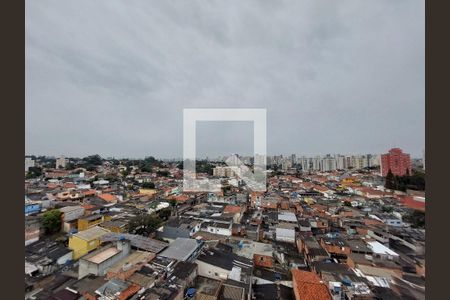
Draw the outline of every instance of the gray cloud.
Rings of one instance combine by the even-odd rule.
[[[417,0],[317,1],[145,1],[41,1],[26,1],[26,153],[81,156],[96,153],[103,155],[141,157],[147,155],[163,157],[180,157],[182,153],[182,108],[223,107],[250,107],[267,108],[268,153],[322,154],[327,153],[381,153],[393,146],[398,146],[418,157],[424,146],[424,2]],[[222,136],[224,145],[238,144],[237,135],[250,131],[232,126]],[[216,143],[205,142],[201,147],[206,154],[220,151]],[[205,130],[207,141],[217,141],[214,130]]]

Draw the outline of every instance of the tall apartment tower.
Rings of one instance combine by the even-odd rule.
[[[390,169],[394,175],[401,176],[406,175],[408,171],[411,174],[411,162],[410,155],[405,153],[399,148],[391,148],[388,153],[381,155],[381,174],[384,178],[388,173]]]
[[[56,169],[61,168],[65,168],[67,163],[67,159],[63,156],[62,156],[56,159]]]
[[[35,162],[32,158],[28,157],[26,157],[25,160],[25,172],[28,172],[30,168],[35,166]]]

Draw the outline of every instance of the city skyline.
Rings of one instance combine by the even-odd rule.
[[[342,1],[338,4],[329,2],[247,3],[200,2],[171,4],[164,2],[139,2],[132,6],[115,1],[99,2],[83,1],[75,3],[43,1],[29,1],[26,8],[26,153],[78,156],[88,155],[97,152],[103,156],[143,157],[149,153],[159,157],[182,157],[182,112],[184,108],[267,108],[267,153],[294,153],[299,149],[308,153],[381,153],[395,146],[404,149],[414,157],[420,157],[424,146],[424,5],[422,1]],[[252,131],[235,125],[220,133],[222,125],[210,124],[203,129],[203,143],[198,146],[215,156],[212,140],[218,137],[226,153],[246,150],[227,148],[238,145],[244,147],[251,136],[239,133]]]
[[[57,159],[63,157],[68,159],[73,158],[81,159],[92,155],[100,155],[104,159],[116,159],[120,160],[133,159],[139,160],[140,159],[144,159],[147,157],[154,157],[155,159],[164,160],[180,161],[184,159],[181,157],[161,157],[150,154],[138,157],[124,156],[105,156],[98,153],[90,153],[86,155],[77,156],[73,156],[62,154],[57,155],[47,154],[39,154],[27,153],[24,157],[29,157],[33,156],[38,157],[43,156],[49,158]],[[318,153],[314,154],[302,153],[289,153],[267,154],[266,157],[274,158],[282,156],[284,158],[289,158],[293,155],[295,155],[297,159],[304,157],[310,158],[332,156],[343,156],[347,157],[352,156],[364,156],[368,155],[375,156],[380,158],[384,153]],[[253,157],[252,154],[245,155],[237,153],[233,153],[228,155],[221,155],[212,157],[208,156],[197,156],[198,159],[205,160],[203,159],[216,160],[225,159],[225,158],[235,154],[241,157]],[[418,159],[423,160],[423,156],[419,157],[415,157],[411,155],[411,159]],[[384,152],[387,152],[391,149],[388,149]],[[394,148],[399,148],[397,147],[391,147]]]

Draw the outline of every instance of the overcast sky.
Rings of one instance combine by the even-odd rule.
[[[286,1],[110,1],[81,1],[26,1],[26,154],[80,156],[98,153],[103,156],[130,157],[155,156],[165,158],[182,157],[182,108],[267,108],[268,154],[382,153],[397,145],[415,157],[420,157],[424,146],[424,0]],[[252,151],[252,123],[237,122],[233,124],[202,124],[198,129],[198,152],[208,157]]]

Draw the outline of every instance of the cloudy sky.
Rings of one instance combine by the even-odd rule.
[[[268,154],[381,153],[396,145],[419,158],[424,147],[424,0],[258,1],[110,1],[81,1],[41,0],[26,2],[26,154],[81,156],[98,153],[103,156],[132,157],[156,156],[166,158],[182,156],[182,108],[267,108]],[[252,123],[238,122],[229,124],[208,122],[197,127],[198,153],[211,157],[232,153],[252,152]]]

